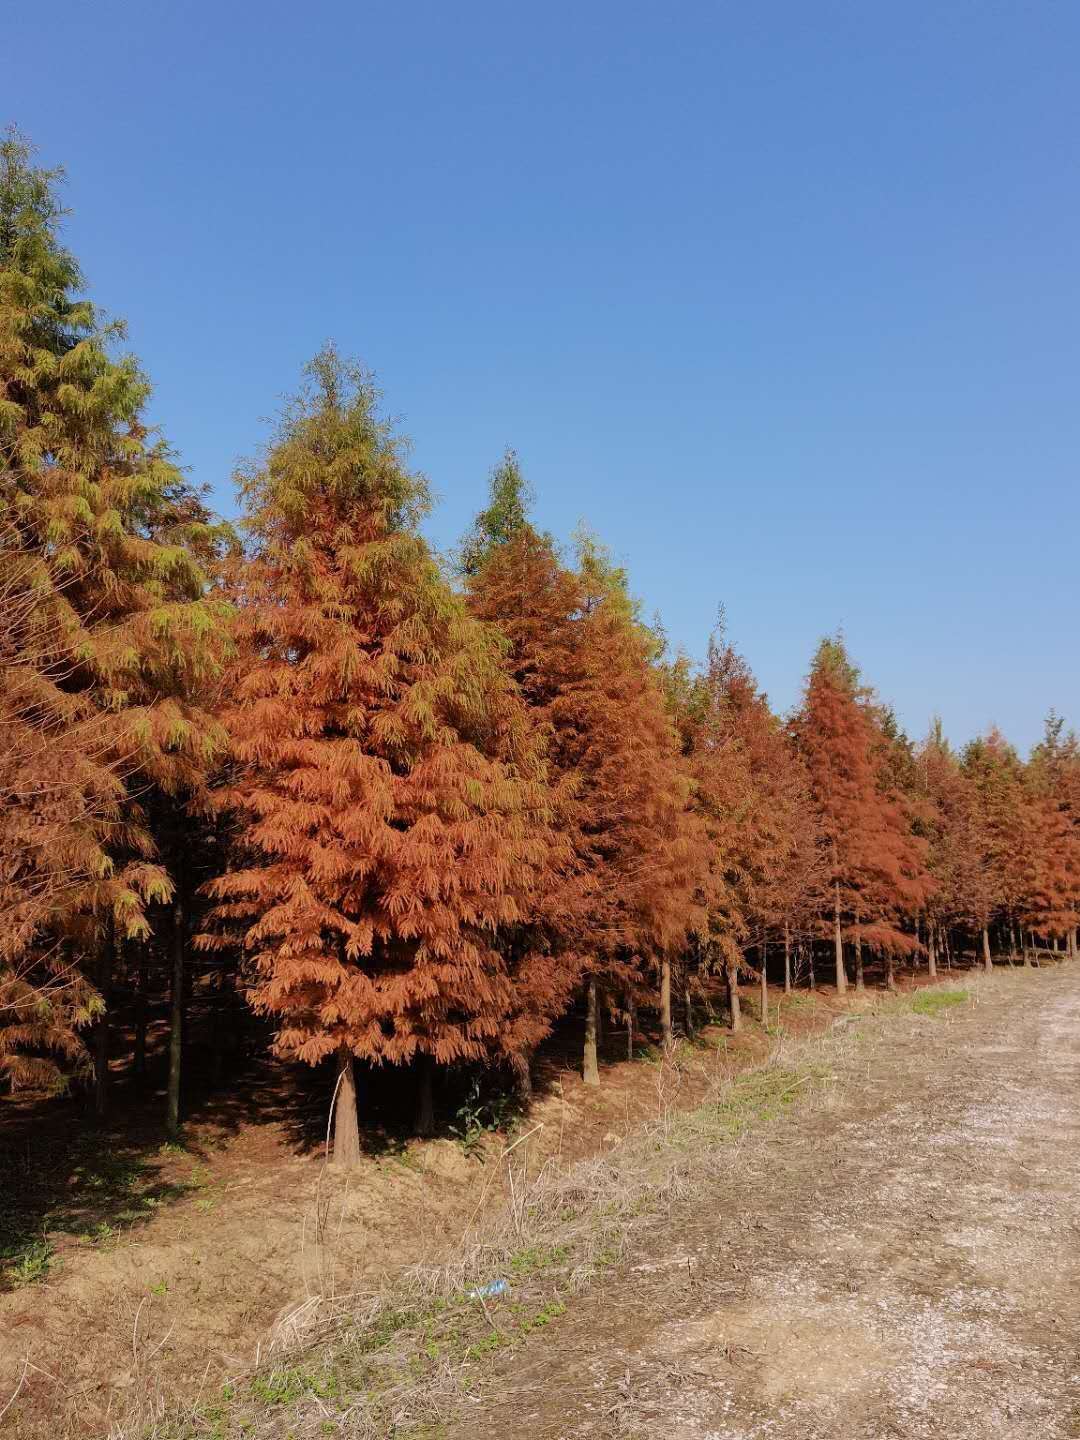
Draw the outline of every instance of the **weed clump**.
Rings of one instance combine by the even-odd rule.
[[[962,1004],[969,999],[969,991],[962,989],[933,988],[919,992],[912,1001],[912,1009],[915,1014],[936,1017],[951,1008]]]

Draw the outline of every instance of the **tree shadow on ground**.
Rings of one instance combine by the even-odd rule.
[[[92,1114],[87,1093],[57,1098],[26,1096],[0,1101],[0,1290],[43,1277],[58,1246],[112,1244],[124,1232],[146,1223],[164,1207],[194,1197],[210,1187],[209,1166],[240,1132],[261,1132],[294,1156],[315,1156],[326,1146],[334,1066],[312,1068],[278,1061],[269,1054],[269,1031],[248,1027],[230,1052],[200,1044],[197,1026],[184,1056],[184,1127],[180,1143],[168,1140],[164,1124],[168,1029],[161,1021],[149,1032],[147,1076],[138,1082],[125,1061],[111,1070],[109,1115],[102,1121]],[[487,1134],[510,1133],[521,1116],[510,1074],[458,1066],[439,1072],[435,1089],[436,1137],[451,1138],[468,1149]],[[394,1068],[357,1065],[362,1151],[371,1158],[403,1154],[415,1133],[417,1079]],[[567,1014],[533,1059],[534,1099],[553,1094],[580,1065],[585,1024],[583,1009]],[[626,1025],[609,1015],[599,1044],[602,1067],[627,1059]],[[655,1015],[640,1013],[634,1036],[634,1056],[657,1057],[660,1047]],[[698,1020],[716,1023],[723,1017],[720,984],[698,995]],[[754,986],[742,991],[747,1021],[754,1022]],[[116,1035],[116,1049],[131,1055],[123,1035]]]

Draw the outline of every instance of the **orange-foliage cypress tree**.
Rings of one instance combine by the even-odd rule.
[[[1014,749],[994,727],[986,735],[970,742],[962,752],[962,770],[972,788],[973,830],[972,841],[974,853],[970,868],[980,878],[972,896],[970,921],[980,937],[984,969],[992,970],[990,929],[999,917],[1011,925],[1020,917],[1027,887],[1026,858],[1030,843],[1021,762]]]
[[[934,978],[952,926],[967,925],[986,913],[991,903],[991,883],[979,842],[975,791],[944,734],[940,720],[936,720],[916,753],[916,768],[927,842],[927,865],[931,881],[925,912],[929,976]]]
[[[64,1078],[56,1059],[80,1070],[86,1059],[78,1028],[99,1010],[99,1000],[64,939],[72,916],[91,910],[111,866],[108,849],[122,820],[123,780],[107,761],[100,717],[90,693],[67,694],[58,683],[56,652],[37,623],[38,596],[21,560],[17,534],[11,527],[0,527],[0,810],[4,822],[0,830],[0,1073],[14,1089],[31,1085],[58,1087]]]
[[[1074,733],[1065,734],[1063,719],[1052,712],[1047,718],[1043,740],[1036,746],[1025,769],[1029,841],[1024,919],[1033,932],[1056,939],[1065,938],[1070,955],[1075,953],[1075,932],[1080,919],[1080,746]]]
[[[713,639],[705,672],[692,678],[681,660],[669,670],[669,690],[693,787],[693,807],[702,828],[700,879],[701,923],[696,946],[707,968],[719,966],[726,974],[733,1029],[741,1025],[737,978],[750,948],[756,952],[762,1016],[766,1015],[768,945],[779,940],[785,948],[785,987],[790,989],[792,930],[802,925],[818,897],[819,849],[816,822],[802,760],[745,661],[731,646]]]
[[[576,570],[562,565],[549,538],[538,534],[527,520],[524,486],[512,455],[493,473],[491,505],[481,515],[463,551],[472,613],[498,627],[508,641],[507,664],[545,740],[553,800],[570,853],[569,862],[536,915],[557,937],[564,985],[584,976],[588,1016],[585,1053],[586,1080],[596,1083],[596,1029],[600,985],[631,992],[641,983],[644,965],[666,970],[668,953],[685,932],[690,848],[686,831],[686,785],[679,771],[677,748],[657,676],[650,662],[650,636],[637,620],[622,577],[592,542],[584,541]]]
[[[881,720],[838,638],[821,643],[812,665],[801,710],[793,727],[806,761],[828,858],[837,987],[842,993],[847,987],[843,947],[846,938],[855,948],[857,976],[861,973],[861,948],[863,944],[886,955],[892,984],[892,956],[918,950],[918,941],[901,927],[905,916],[913,920],[929,893],[929,876],[925,868],[925,843],[913,833],[911,816],[891,781]]]
[[[352,1058],[388,1063],[477,1061],[523,1041],[503,1028],[515,1009],[512,982],[496,936],[521,921],[548,855],[542,774],[517,697],[502,674],[497,646],[449,591],[416,527],[426,503],[426,485],[404,463],[401,446],[379,417],[370,381],[325,350],[309,367],[310,385],[288,411],[268,456],[243,478],[251,550],[234,579],[241,663],[225,716],[237,773],[220,798],[238,817],[239,867],[212,883],[219,923],[240,927],[253,974],[250,996],[256,1008],[277,1018],[276,1052],[313,1064],[336,1055],[339,1067],[335,1155],[346,1163],[358,1153]]]

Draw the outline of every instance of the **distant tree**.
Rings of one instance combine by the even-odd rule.
[[[1028,822],[1021,763],[1015,751],[996,728],[966,745],[961,758],[961,768],[972,788],[973,838],[974,855],[967,867],[979,880],[970,897],[970,920],[981,941],[984,969],[992,970],[990,928],[999,917],[1010,922],[1021,913],[1027,884],[1024,857],[1028,839]]]
[[[556,888],[537,898],[532,921],[552,937],[552,950],[561,957],[561,989],[576,978],[584,982],[588,1015],[584,1064],[586,1081],[597,1083],[596,1034],[602,987],[632,996],[646,968],[659,967],[670,989],[670,950],[684,931],[689,843],[685,832],[686,786],[679,772],[676,744],[652,662],[656,638],[639,622],[622,574],[588,535],[581,538],[576,568],[561,563],[550,538],[539,534],[525,518],[527,499],[519,473],[502,467],[493,476],[491,506],[478,518],[470,544],[477,563],[468,583],[469,604],[475,616],[498,628],[507,640],[507,667],[528,705],[546,746],[552,801],[571,856]]]
[[[902,927],[905,915],[913,917],[925,899],[930,880],[925,868],[925,844],[913,833],[912,818],[897,791],[887,763],[889,752],[878,712],[839,639],[823,640],[815,657],[794,731],[805,759],[828,858],[837,987],[842,993],[847,987],[843,947],[846,938],[855,950],[857,980],[860,976],[863,944],[885,955],[892,984],[892,957],[919,949],[917,940]]]
[[[722,969],[727,982],[732,1029],[740,1029],[739,973],[746,965],[746,948],[757,945],[764,1017],[768,998],[763,959],[777,899],[776,884],[790,845],[780,795],[783,779],[784,736],[745,662],[719,634],[711,641],[706,669],[687,685],[676,670],[668,684],[670,693],[683,692],[678,703],[680,732],[693,785],[693,805],[704,835],[704,863],[700,870],[702,922],[696,944],[708,967]]]
[[[926,908],[928,970],[932,978],[936,974],[944,941],[953,926],[971,924],[973,916],[985,913],[990,903],[989,873],[979,847],[974,788],[960,768],[959,760],[945,736],[939,718],[935,720],[916,754],[917,785],[923,802],[924,830],[928,846],[927,865],[932,882]]]
[[[1026,891],[1023,920],[1038,934],[1065,940],[1070,954],[1075,954],[1075,936],[1080,917],[1080,746],[1074,733],[1065,733],[1063,719],[1052,711],[1047,718],[1042,741],[1036,746],[1025,769],[1025,791],[1031,840],[1026,860]]]

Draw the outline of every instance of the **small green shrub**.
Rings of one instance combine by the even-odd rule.
[[[0,1276],[15,1288],[37,1282],[45,1279],[54,1263],[54,1249],[49,1241],[43,1239],[34,1241],[5,1259]]]
[[[505,1093],[483,1094],[482,1078],[478,1075],[474,1080],[465,1100],[456,1112],[454,1123],[449,1128],[468,1157],[477,1150],[485,1134],[502,1132],[508,1129],[520,1115],[520,1105],[516,1097]]]

